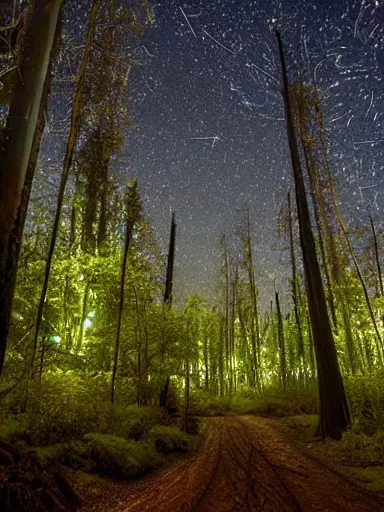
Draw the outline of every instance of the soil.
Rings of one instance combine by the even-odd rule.
[[[289,438],[272,420],[253,416],[231,416],[208,419],[205,423],[201,443],[195,454],[177,461],[165,468],[133,482],[110,482],[101,493],[82,508],[81,512],[142,512],[146,511],[167,512],[187,511],[216,512],[238,511],[291,512],[295,511],[350,512],[384,512],[384,501],[381,497],[362,488],[310,453],[305,447]]]

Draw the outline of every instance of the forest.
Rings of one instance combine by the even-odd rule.
[[[273,227],[287,262],[287,280],[276,284],[267,306],[261,299],[255,248],[257,241],[249,208],[242,209],[236,229],[228,228],[216,241],[219,255],[215,300],[194,294],[182,302],[177,295],[179,231],[178,212],[170,212],[165,252],[160,246],[140,192],[140,176],[119,170],[119,159],[129,134],[141,123],[132,117],[132,70],[141,65],[137,50],[156,23],[156,8],[147,0],[94,0],[82,3],[68,0],[24,0],[0,4],[0,506],[3,511],[138,510],[326,510],[319,503],[329,500],[331,510],[384,511],[384,289],[382,271],[384,239],[383,221],[378,214],[368,212],[364,226],[347,222],[329,147],[327,97],[316,82],[290,72],[284,29],[273,23],[271,33],[279,75],[290,178]],[[303,473],[318,494],[312,497],[296,489],[293,477]],[[83,45],[74,45],[74,34],[79,18],[84,35]],[[219,475],[232,483],[220,499]],[[48,134],[57,134],[59,149],[48,146]],[[63,129],[52,122],[58,111],[65,119]],[[231,477],[243,466],[246,483]],[[336,489],[324,491],[321,478],[327,479]],[[348,507],[339,499],[344,492],[351,497]],[[298,457],[303,465],[287,468]],[[244,445],[246,437],[254,439],[250,447]],[[134,483],[143,481],[143,491]]]

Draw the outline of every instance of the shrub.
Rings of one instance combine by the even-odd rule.
[[[25,439],[25,434],[27,427],[27,419],[25,415],[16,416],[10,415],[5,415],[0,418],[0,438],[4,439],[10,443],[15,444]]]
[[[152,445],[144,441],[137,442],[110,435],[102,434],[87,434],[84,438],[89,444],[91,457],[94,464],[92,469],[96,472],[107,475],[129,478],[142,474],[147,471],[160,465],[161,458]]]
[[[208,416],[222,415],[226,412],[230,411],[230,397],[218,397],[206,391],[202,390],[196,390],[191,394],[190,401],[190,411],[191,415]]]
[[[135,406],[123,407],[115,406],[110,413],[111,418],[109,428],[105,431],[107,433],[130,439],[140,440],[145,437],[154,425],[164,423],[167,415],[163,409],[152,407],[139,407]]]
[[[175,427],[159,426],[155,426],[149,431],[148,438],[151,443],[153,443],[157,451],[163,454],[166,454],[174,452],[186,452],[190,441],[190,437]]]
[[[71,441],[37,449],[39,454],[42,458],[54,461],[58,461],[62,464],[75,469],[81,469],[86,471],[92,468],[92,464],[90,450],[90,445],[83,441],[77,440],[75,441]]]

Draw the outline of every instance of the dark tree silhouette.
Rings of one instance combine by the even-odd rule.
[[[283,92],[287,129],[287,133],[294,179],[301,245],[307,288],[308,304],[317,364],[320,405],[319,426],[319,433],[322,438],[330,437],[336,439],[341,438],[342,433],[350,424],[350,415],[339,365],[329,317],[327,309],[326,299],[318,261],[305,188],[289,94],[289,85],[281,35],[277,28],[276,34],[281,62],[283,85]]]
[[[20,249],[20,243],[30,194],[30,190],[40,145],[43,128],[41,122],[42,112],[49,90],[47,82],[54,44],[57,37],[57,30],[63,0],[48,1],[42,0],[33,3],[25,20],[24,35],[19,62],[19,67],[12,93],[6,127],[2,135],[2,142],[0,146],[0,290],[0,376],[3,370],[16,275],[17,265]]]

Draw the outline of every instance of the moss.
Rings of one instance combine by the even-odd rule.
[[[143,441],[138,442],[134,441],[129,441],[123,438],[104,434],[88,434],[83,438],[89,443],[91,456],[94,465],[92,469],[98,473],[106,475],[128,478],[132,478],[160,465],[162,461],[161,457],[150,443]]]
[[[343,472],[348,476],[353,478],[366,488],[372,491],[384,493],[384,467],[367,467],[365,468],[343,468]]]

